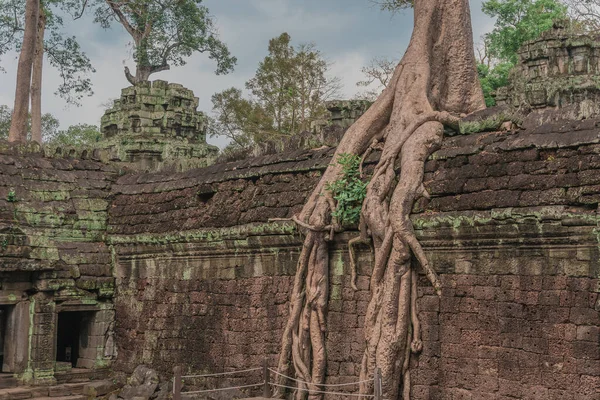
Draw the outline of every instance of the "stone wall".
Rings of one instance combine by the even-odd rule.
[[[599,252],[597,207],[600,193],[600,141],[595,120],[547,125],[531,130],[488,132],[448,138],[426,165],[425,185],[433,199],[418,201],[413,219],[417,234],[443,282],[443,298],[438,299],[422,276],[418,298],[424,327],[424,350],[414,364],[413,389],[416,399],[490,398],[597,399],[600,382]],[[173,365],[182,364],[189,372],[214,372],[259,366],[264,356],[275,363],[301,240],[292,223],[283,220],[298,211],[331,159],[332,151],[327,149],[259,158],[172,175],[127,175],[113,185],[114,199],[109,218],[109,241],[116,253],[118,370],[129,371],[138,363],[149,363],[168,376]],[[341,234],[331,252],[331,291],[328,318],[328,381],[332,383],[357,381],[364,344],[361,329],[368,300],[368,278],[371,266],[368,248],[361,251],[357,292],[350,288],[346,241],[356,233]],[[234,383],[253,383],[254,376],[230,381]],[[379,155],[375,153],[367,162],[369,170]]]
[[[87,152],[78,160],[70,150],[53,159],[45,158],[38,147],[12,147],[0,142],[0,312],[8,326],[1,332],[3,369],[29,383],[50,384],[73,366],[94,370],[112,366],[115,373],[130,373],[138,364],[148,364],[169,379],[174,365],[182,365],[187,373],[216,372],[260,366],[265,356],[272,366],[276,361],[302,238],[290,218],[297,213],[333,158],[333,149],[301,150],[175,173],[123,173],[124,157],[110,165],[99,162],[102,151]],[[426,162],[424,184],[432,199],[418,199],[412,215],[415,232],[442,280],[442,297],[437,297],[424,277],[420,277],[418,300],[423,327],[424,351],[413,360],[412,387],[415,399],[598,399],[600,384],[600,243],[598,207],[600,200],[600,119],[588,100],[597,95],[596,81],[587,79],[597,72],[596,47],[589,40],[545,38],[528,44],[522,54],[523,92],[530,107],[539,109],[520,121],[507,106],[466,118],[459,132],[449,130],[441,148]],[[347,241],[357,233],[351,230],[338,235],[331,248],[327,380],[330,384],[357,381],[364,344],[362,330],[369,294],[371,255],[367,246],[359,252],[357,290],[351,289]],[[180,90],[161,81],[156,86],[125,90],[121,117],[108,118],[103,128],[109,137],[113,125],[141,141],[121,143],[144,159],[143,128],[156,135],[178,135],[172,124],[180,107],[195,113],[195,100],[185,91],[174,104],[146,98],[155,91]],[[61,318],[77,314],[81,333],[75,344],[79,356],[72,362],[61,359]],[[260,382],[259,374],[222,381],[186,382],[186,388]],[[544,92],[536,104],[538,84],[562,81],[578,84],[571,92]],[[504,121],[507,112],[515,130],[495,132]],[[376,151],[365,161],[368,176],[379,156]],[[549,111],[555,99],[575,108]],[[168,111],[155,125],[157,105]],[[296,140],[309,146],[314,136],[300,137]],[[338,131],[321,137],[328,140],[337,137]],[[162,148],[148,156],[155,161]],[[568,121],[573,117],[586,117],[584,121]],[[193,117],[188,127],[198,127]]]
[[[72,363],[81,368],[100,368],[108,366],[116,354],[112,345],[112,327],[114,323],[114,307],[112,301],[115,288],[111,265],[111,253],[105,242],[111,183],[117,178],[117,169],[89,160],[45,159],[35,148],[15,147],[0,142],[0,307],[8,317],[3,346],[3,372],[15,373],[22,381],[37,383],[53,383],[57,374],[67,372],[72,366],[57,361],[57,326],[59,313],[70,312],[88,313],[87,333],[83,335],[78,358]]]

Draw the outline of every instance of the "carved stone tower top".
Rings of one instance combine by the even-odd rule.
[[[101,120],[101,132],[103,136],[100,146],[110,151],[112,160],[126,163],[134,169],[152,171],[163,169],[183,170],[205,166],[211,163],[217,155],[218,149],[206,143],[206,116],[197,110],[198,100],[191,91],[178,84],[158,80],[151,83],[141,84],[123,89],[120,99],[116,100],[112,108],[106,111]]]
[[[575,31],[567,22],[554,24],[553,29],[546,32],[538,39],[525,43],[519,51],[519,62],[511,74],[509,87],[498,89],[496,100],[499,105],[511,105],[517,107],[525,107],[535,110],[553,108],[577,113],[571,117],[587,117],[600,114],[600,37]]]

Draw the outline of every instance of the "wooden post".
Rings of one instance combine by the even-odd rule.
[[[265,358],[263,362],[263,374],[264,378],[263,395],[264,398],[271,398],[271,393],[269,383],[269,372],[268,361],[266,357]]]
[[[174,368],[173,389],[173,400],[181,400],[182,378],[182,367],[180,366],[175,366]]]
[[[375,368],[374,377],[374,399],[377,400],[382,400],[382,389],[381,376],[381,372],[379,368]]]

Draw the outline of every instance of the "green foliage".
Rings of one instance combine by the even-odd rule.
[[[8,193],[6,201],[7,200],[9,202],[13,202],[11,203],[17,202],[16,193],[14,189],[12,188],[11,188]]]
[[[342,176],[336,181],[327,184],[326,190],[330,191],[333,197],[337,202],[336,210],[331,214],[343,225],[351,225],[359,222],[363,201],[366,195],[366,191],[368,183],[361,180],[359,171],[362,157],[351,154],[339,154],[337,163],[342,166]]]
[[[488,0],[482,4],[482,9],[485,14],[496,19],[494,30],[484,37],[488,48],[489,56],[502,62],[509,62],[515,65],[518,60],[517,52],[524,42],[538,38],[545,31],[551,29],[554,21],[567,18],[567,7],[558,0]]]
[[[224,74],[232,71],[237,61],[230,53],[226,45],[218,39],[218,35],[211,15],[206,7],[201,4],[202,0],[137,0],[117,2],[108,0],[96,0],[95,21],[101,24],[104,28],[108,28],[114,19],[120,22],[133,39],[133,52],[138,68],[149,68],[150,73],[165,69],[171,66],[180,66],[186,64],[186,59],[196,52],[208,53],[209,57],[217,62],[216,74]]]
[[[496,19],[493,31],[484,36],[484,53],[477,67],[487,106],[492,106],[496,103],[491,94],[499,88],[507,85],[510,72],[517,62],[519,48],[527,41],[536,39],[545,31],[551,29],[555,21],[564,19],[567,14],[567,7],[559,0],[487,0],[482,5],[482,9],[485,14]]]
[[[45,138],[45,140],[49,145],[56,146],[92,146],[101,139],[102,136],[97,126],[86,124],[78,124],[67,127],[67,130],[63,130],[56,132],[53,136]]]
[[[92,84],[88,74],[96,72],[88,57],[82,50],[75,37],[66,37],[62,31],[64,24],[63,19],[60,15],[73,10],[82,0],[45,0],[42,11],[46,16],[46,29],[44,37],[44,52],[49,62],[58,72],[62,80],[55,93],[70,104],[79,105],[83,97],[93,95]],[[19,51],[23,39],[25,7],[25,0],[1,0],[0,5],[0,56],[10,51]]]
[[[247,148],[254,143],[264,140],[273,134],[272,129],[273,121],[264,111],[260,105],[254,101],[242,98],[242,91],[234,87],[212,95],[213,111],[216,117],[209,120],[208,129],[208,134],[211,136],[223,135],[231,139],[232,147],[241,148]]]
[[[59,122],[52,114],[47,113],[42,115],[42,138],[44,142],[55,136],[58,132]],[[0,105],[0,140],[6,140],[8,137],[12,114],[12,109],[5,105]],[[28,126],[28,141],[31,136],[31,122],[29,117]]]
[[[231,144],[224,152],[226,156],[237,157],[240,149],[247,150],[257,143],[269,140],[274,140],[303,131],[309,130],[313,121],[323,118],[326,112],[325,101],[336,95],[340,87],[339,79],[328,77],[329,64],[325,61],[321,53],[311,44],[300,45],[295,47],[291,45],[291,37],[285,33],[269,41],[268,55],[261,61],[254,77],[245,84],[252,95],[250,99],[244,98],[240,89],[231,88],[212,96],[214,118],[209,121],[209,134],[213,136],[222,135],[231,139]]]
[[[311,122],[320,118],[327,113],[323,103],[337,94],[341,86],[338,78],[331,78],[327,76],[329,65],[313,44],[305,44],[295,47],[291,45],[291,38],[289,34],[285,33],[269,41],[268,54],[260,63],[254,77],[246,83],[246,87],[252,94],[268,116],[273,120],[274,130],[281,134],[292,134],[308,130]]]
[[[10,127],[11,122],[12,110],[8,106],[4,105],[0,105],[0,140],[4,140],[8,139],[8,135]]]
[[[42,115],[42,139],[45,144],[52,145],[63,146],[92,145],[100,139],[101,135],[97,126],[86,124],[81,124],[70,126],[65,130],[59,130],[60,122],[51,114],[47,113]],[[0,105],[0,140],[4,140],[8,138],[8,134],[10,126],[12,111],[7,105]],[[30,137],[31,125],[29,121],[28,127],[29,131],[28,136],[28,141]]]
[[[486,106],[490,107],[496,105],[495,100],[492,95],[497,89],[508,85],[509,74],[514,66],[512,63],[501,63],[491,68],[484,64],[479,63],[477,66],[480,80],[483,90],[486,103]]]

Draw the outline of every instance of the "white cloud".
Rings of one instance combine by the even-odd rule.
[[[332,61],[330,74],[333,76],[341,77],[343,86],[341,95],[345,99],[352,98],[359,91],[355,83],[364,79],[364,77],[360,69],[369,62],[368,56],[363,53],[355,51],[351,51],[337,56]]]

